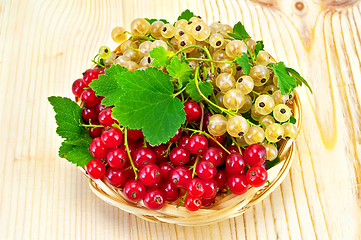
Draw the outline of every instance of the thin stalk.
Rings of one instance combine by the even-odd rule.
[[[126,148],[128,156],[134,172],[135,176],[135,180],[139,179],[138,178],[138,170],[134,164],[130,153],[127,139],[127,128],[125,128],[124,131],[125,142],[124,144]]]

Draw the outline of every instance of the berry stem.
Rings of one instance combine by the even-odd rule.
[[[87,128],[92,128],[105,127],[101,125],[94,125],[90,123],[91,124],[82,124],[82,123],[79,125]]]
[[[208,62],[219,63],[233,63],[236,61],[220,61],[209,59],[193,58],[185,58],[185,60],[191,61],[189,60],[200,61]]]
[[[194,129],[188,128],[183,128],[183,130],[188,130],[193,132],[202,134],[216,142],[223,150],[229,154],[231,154],[227,149],[212,136],[204,131]]]
[[[200,157],[200,155],[197,155],[194,165],[190,168],[192,168],[192,178],[194,178],[196,174],[196,167],[199,161]]]
[[[262,93],[258,93],[254,91],[252,91],[252,93],[257,95],[260,96],[261,94]]]
[[[187,49],[192,48],[198,48],[203,50],[206,54],[208,58],[208,60],[211,64],[211,72],[214,73],[214,69],[212,57],[208,49],[206,48],[201,47],[196,45],[191,45],[193,46],[188,46],[181,49],[179,51],[174,54],[174,56],[179,56],[177,55]],[[207,59],[201,59],[197,58],[195,59],[203,61]]]
[[[175,97],[183,92],[186,88],[185,86],[184,88],[183,88],[179,91],[178,92],[173,94],[173,97]]]
[[[128,156],[134,172],[135,176],[135,180],[139,179],[138,178],[138,173],[137,175],[138,170],[134,164],[134,163],[131,156],[129,149],[127,138],[127,128],[124,128],[124,138],[125,138],[124,142],[125,140],[124,144],[126,148]]]

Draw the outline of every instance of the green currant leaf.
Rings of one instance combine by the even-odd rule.
[[[70,140],[77,140],[81,136],[82,132],[82,128],[80,127],[81,115],[81,109],[77,103],[68,98],[52,96],[47,99],[53,107],[56,114],[55,117],[58,126],[56,130],[57,134],[63,138]]]
[[[295,117],[293,116],[291,116],[290,119],[290,123],[295,124],[296,124],[297,121]]]
[[[59,149],[58,153],[59,157],[64,158],[66,158],[69,152],[73,150],[75,146],[71,144],[69,144],[65,141],[63,141]]]
[[[166,24],[166,23],[170,23],[168,21],[164,19],[161,19],[157,20],[159,19],[155,19],[143,18],[148,22],[150,23],[148,24],[151,24],[156,21],[161,21]]]
[[[191,75],[193,70],[187,63],[183,62],[180,61],[177,57],[173,57],[170,63],[166,68],[170,76],[174,77],[174,78],[178,79],[179,86],[181,87],[189,82],[190,78],[190,74]]]
[[[196,15],[188,9],[186,9],[186,10],[181,13],[181,14],[177,19],[177,20],[184,19],[188,21],[193,17]]]
[[[186,91],[188,94],[194,101],[199,102],[203,99],[202,98],[198,91],[194,80],[191,80],[186,86]],[[213,87],[211,83],[206,81],[207,82],[200,82],[198,83],[199,87],[200,90],[205,97],[206,97],[210,96],[213,90]]]
[[[161,71],[154,68],[147,68],[146,70],[133,72],[129,71],[117,75],[118,82],[121,87],[121,96],[113,109],[113,116],[124,126],[133,129],[142,129],[147,141],[151,144],[155,145],[166,142],[175,134],[178,129],[185,121],[185,113],[183,109],[183,105],[179,99],[173,96],[174,88],[169,75]]]
[[[155,48],[150,52],[150,56],[155,59],[152,61],[152,65],[156,67],[160,67],[166,65],[168,65],[170,62],[170,57],[171,57],[175,54],[172,52],[167,52],[162,46],[160,47]]]
[[[255,57],[256,58],[259,52],[259,51],[264,50],[264,45],[263,41],[257,41],[255,47],[254,53]]]
[[[94,79],[89,85],[96,93],[99,96],[101,96],[106,97],[102,100],[102,104],[106,106],[112,106],[119,99],[120,87],[117,81],[116,76],[116,75],[122,73],[120,72],[128,71],[127,69],[122,67],[119,65],[112,65],[109,69],[105,70],[105,74],[103,75],[99,75],[98,79]]]
[[[286,68],[290,75],[295,78],[297,82],[297,86],[302,86],[300,85],[305,84],[306,86],[312,94],[313,94],[312,90],[310,86],[306,80],[295,70],[291,68],[287,68],[289,67]]]
[[[240,57],[236,57],[236,61],[239,65],[240,66],[243,68],[243,73],[245,74],[249,74],[250,72],[251,66],[249,62],[249,58],[247,54],[243,52],[242,56],[239,58]]]
[[[73,146],[73,148],[65,154],[64,158],[68,160],[70,162],[77,165],[78,166],[82,167],[86,166],[89,161],[93,159],[93,158],[91,154],[88,149],[88,148],[81,146]]]
[[[280,162],[280,158],[278,157],[277,156],[274,160],[270,161],[266,161],[266,170],[267,170],[278,164]]]
[[[170,23],[165,19],[159,19],[159,21],[163,22],[165,24]]]
[[[235,24],[233,28],[233,33],[229,33],[227,34],[235,39],[241,40],[245,40],[252,37],[250,37],[250,36],[245,29],[244,25],[240,22],[239,22]]]
[[[278,77],[278,86],[280,89],[281,94],[285,95],[288,94],[293,91],[298,84],[297,85],[297,81],[292,75],[291,77],[288,71],[284,63],[285,62],[279,62],[272,65],[272,69],[274,73],[274,75]]]

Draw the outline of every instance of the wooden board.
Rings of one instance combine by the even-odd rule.
[[[0,134],[0,239],[257,239],[360,239],[361,135],[361,9],[359,1],[290,1],[286,0],[254,2],[237,0],[170,1],[162,0],[86,1],[0,0]],[[281,185],[267,198],[242,216],[205,227],[182,227],[173,225],[150,223],[107,205],[98,199],[89,189],[85,178],[78,169],[56,155],[61,140],[55,133],[54,114],[46,98],[51,95],[71,96],[71,84],[84,70],[92,65],[90,61],[101,45],[116,46],[110,39],[111,28],[119,25],[128,27],[131,20],[137,17],[164,18],[174,21],[181,11],[187,8],[202,16],[210,23],[217,20],[231,24],[241,19],[255,40],[264,39],[266,48],[273,56],[300,71],[309,80],[314,92],[313,96],[305,89],[298,89],[303,103],[304,127],[297,141],[297,153],[289,174]]]

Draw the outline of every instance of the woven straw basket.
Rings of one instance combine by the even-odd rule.
[[[166,203],[162,209],[158,210],[149,210],[141,201],[137,203],[131,202],[126,199],[123,193],[122,189],[113,187],[105,181],[91,179],[87,173],[85,168],[79,167],[82,172],[89,180],[90,189],[102,200],[122,210],[133,214],[143,219],[153,222],[175,224],[185,226],[198,226],[216,223],[223,220],[241,215],[251,207],[265,198],[277,187],[278,187],[286,176],[290,168],[295,150],[295,141],[301,128],[302,122],[302,108],[299,96],[295,90],[295,94],[291,108],[294,116],[297,121],[296,126],[298,131],[295,139],[289,140],[281,140],[279,151],[280,163],[267,170],[269,183],[262,187],[250,187],[245,194],[241,195],[230,194],[228,196],[216,198],[216,202],[209,207],[200,209],[194,212],[189,211],[183,206],[178,206],[179,200],[173,203]],[[120,46],[113,51],[118,54]],[[271,61],[276,62],[276,60],[271,56]]]

